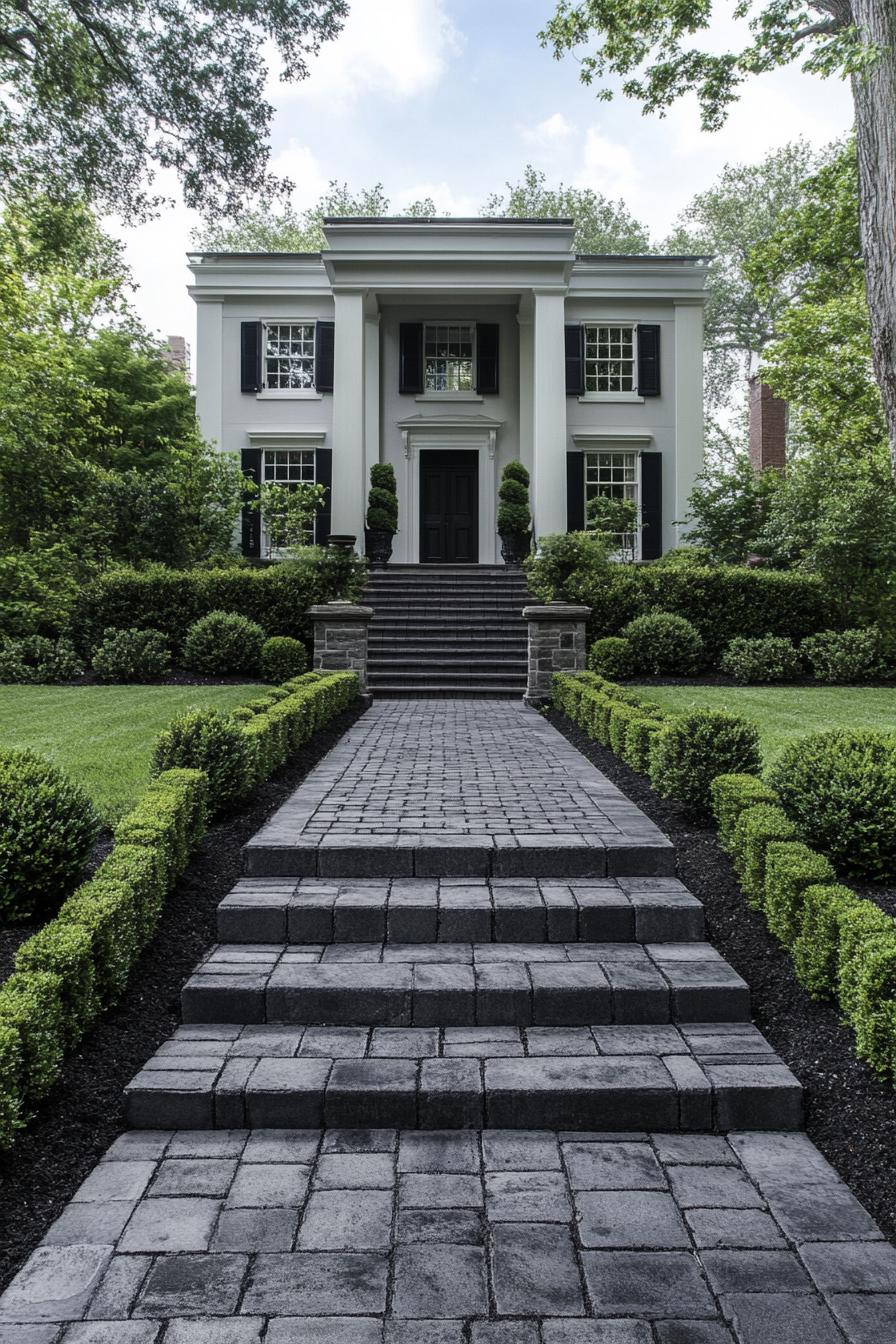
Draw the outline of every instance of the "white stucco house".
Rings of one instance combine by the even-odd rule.
[[[406,563],[499,563],[495,518],[501,466],[517,456],[530,468],[535,537],[584,527],[586,499],[598,491],[634,497],[641,515],[640,558],[655,558],[679,541],[677,523],[702,462],[702,339],[706,257],[576,255],[570,220],[338,218],[326,223],[327,251],[311,254],[200,253],[189,257],[198,316],[196,360],[197,407],[204,435],[223,450],[240,454],[244,470],[256,481],[318,481],[330,489],[316,526],[318,542],[332,533],[355,534],[361,549],[369,467],[382,460],[395,466],[401,519],[392,559]],[[243,521],[243,546],[248,554],[265,554],[263,523],[250,511]]]

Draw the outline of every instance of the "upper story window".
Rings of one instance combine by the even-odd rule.
[[[264,328],[263,367],[264,388],[272,391],[313,390],[315,386],[315,323],[267,323]]]
[[[634,325],[584,325],[584,386],[586,395],[590,393],[633,393],[636,383],[636,354]]]
[[[472,392],[475,388],[475,323],[447,324],[424,324],[424,363],[425,375],[424,384],[426,392]]]

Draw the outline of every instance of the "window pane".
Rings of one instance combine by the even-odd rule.
[[[585,326],[585,392],[611,393],[616,392],[632,392],[635,386],[634,375],[634,328],[616,325],[612,326]]]
[[[314,340],[315,328],[313,323],[294,324],[286,323],[269,323],[265,329],[265,386],[275,390],[308,389],[314,386]]]
[[[440,392],[469,391],[474,388],[474,326],[470,324],[426,324],[424,330],[425,390]]]

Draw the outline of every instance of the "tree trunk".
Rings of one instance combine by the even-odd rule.
[[[896,3],[892,0],[852,0],[853,17],[865,43],[876,46],[881,52],[870,71],[853,77],[859,171],[860,219],[875,374],[880,387],[889,432],[891,465],[896,478]]]

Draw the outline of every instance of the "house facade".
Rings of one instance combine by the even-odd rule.
[[[597,492],[634,499],[641,523],[634,542],[637,558],[655,558],[680,541],[678,523],[702,461],[702,340],[706,258],[575,255],[570,220],[453,219],[332,219],[326,223],[327,252],[311,254],[198,254],[189,258],[198,313],[196,361],[197,408],[203,433],[222,450],[239,454],[243,469],[255,482],[317,482],[327,487],[327,501],[315,524],[318,542],[334,534],[355,534],[361,551],[370,465],[391,462],[398,482],[399,528],[392,557],[397,563],[500,563],[496,523],[497,491],[503,464],[517,457],[529,468],[535,538],[584,527],[587,500]],[[247,555],[268,554],[263,518],[247,510],[241,539]]]

